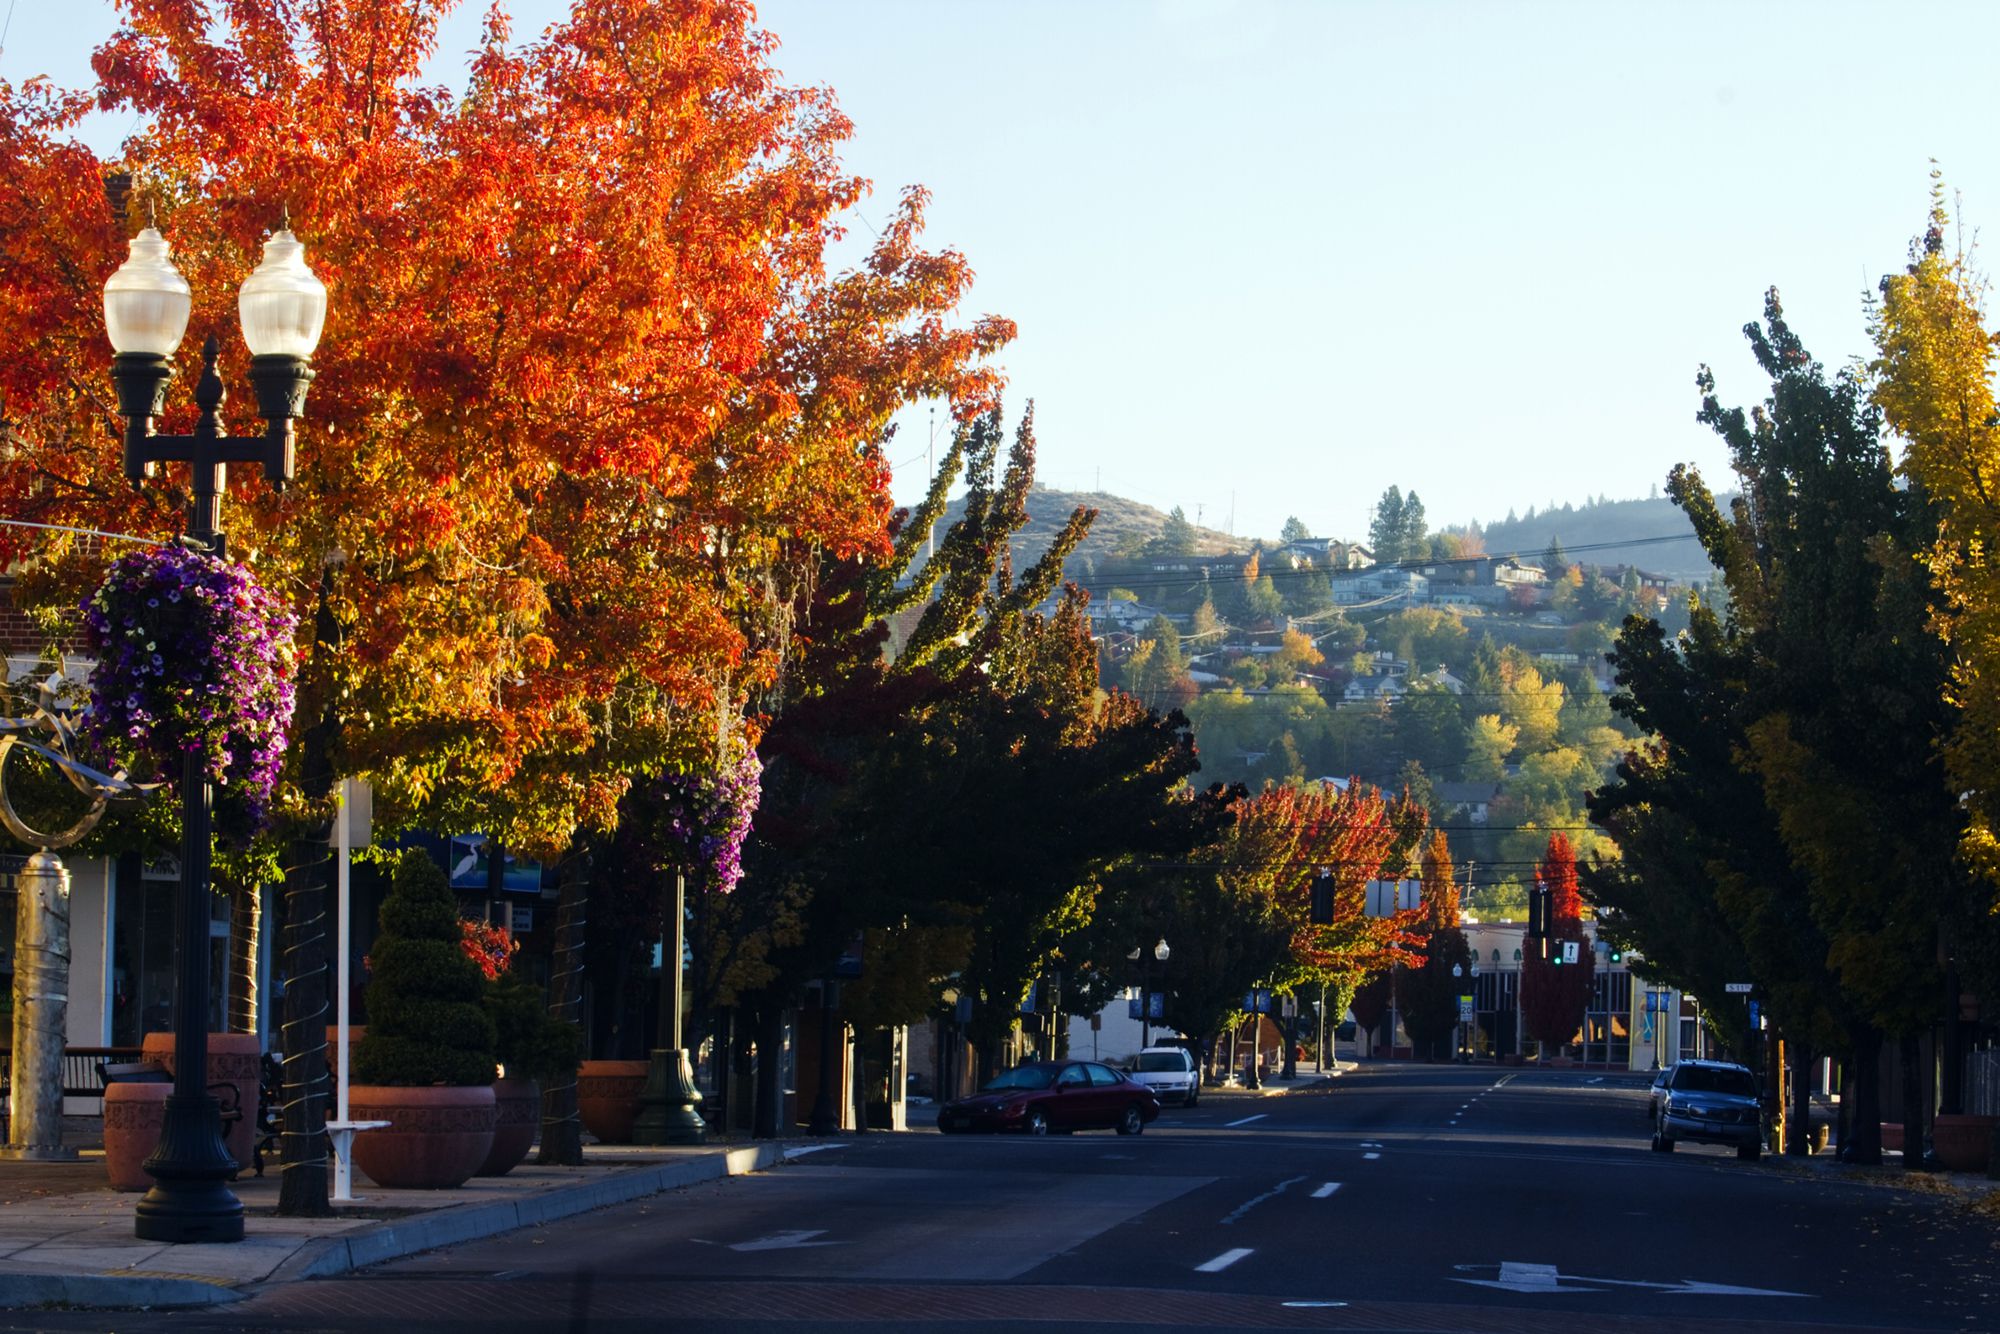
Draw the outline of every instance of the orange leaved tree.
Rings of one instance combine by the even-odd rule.
[[[983,407],[998,381],[980,362],[1012,334],[1005,320],[952,323],[972,274],[961,256],[921,248],[922,192],[911,192],[859,272],[829,274],[826,248],[866,184],[842,170],[836,152],[849,127],[827,90],[786,87],[769,62],[774,43],[742,0],[584,0],[538,40],[515,47],[496,7],[459,98],[419,80],[448,0],[321,0],[294,7],[126,0],[121,28],[96,54],[97,89],[81,96],[0,84],[0,331],[11,351],[0,368],[0,505],[19,520],[160,537],[181,522],[171,483],[134,494],[120,476],[98,294],[144,201],[195,290],[191,335],[224,334],[224,379],[241,384],[244,366],[229,304],[283,204],[333,298],[292,487],[281,496],[240,474],[226,521],[232,550],[303,614],[300,706],[287,785],[293,929],[317,919],[327,793],[342,772],[374,778],[385,823],[484,832],[534,855],[568,854],[582,832],[609,827],[631,775],[723,755],[748,701],[789,649],[787,617],[820,554],[880,549],[888,506],[881,437],[897,405],[935,395],[968,412]],[[19,597],[54,609],[73,602],[102,569],[103,544],[26,528],[0,529],[0,560],[33,559]],[[120,162],[101,161],[69,136],[92,103],[140,118]],[[317,938],[292,938],[287,1047],[316,1021]],[[288,1161],[314,1152],[314,1084],[289,1097]],[[117,169],[135,178],[126,218],[106,209],[101,178]],[[287,1208],[317,1209],[325,1185],[287,1172]],[[163,427],[188,425],[184,396]]]

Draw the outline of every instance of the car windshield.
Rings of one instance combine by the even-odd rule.
[[[984,1086],[985,1091],[1041,1090],[1050,1087],[1053,1071],[1050,1067],[1030,1065],[1003,1072]]]
[[[1140,1072],[1165,1072],[1184,1073],[1187,1067],[1185,1057],[1176,1052],[1139,1053],[1134,1069]]]
[[[1680,1070],[1673,1083],[1674,1091],[1682,1092],[1718,1093],[1754,1099],[1758,1093],[1751,1077],[1746,1071],[1687,1066]]]

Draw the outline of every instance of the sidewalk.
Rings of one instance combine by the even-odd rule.
[[[1328,1062],[1323,1072],[1315,1062],[1308,1060],[1296,1062],[1297,1078],[1289,1082],[1281,1079],[1275,1074],[1260,1076],[1260,1088],[1251,1089],[1241,1082],[1240,1074],[1233,1076],[1231,1082],[1218,1085],[1204,1085],[1201,1090],[1201,1097],[1260,1097],[1279,1096],[1325,1083],[1360,1068],[1356,1061],[1342,1059]]]
[[[443,1246],[551,1221],[643,1196],[771,1167],[788,1156],[782,1141],[688,1149],[589,1145],[582,1168],[519,1166],[502,1178],[477,1178],[455,1191],[398,1191],[376,1188],[357,1175],[355,1203],[336,1205],[336,1217],[316,1220],[278,1217],[279,1172],[238,1180],[232,1188],[246,1208],[246,1238],[241,1243],[170,1245],[141,1241],[133,1236],[133,1210],[140,1195],[109,1190],[100,1158],[89,1156],[77,1164],[0,1165],[0,1308],[53,1304],[87,1307],[192,1307],[235,1301],[257,1284],[333,1275]]]

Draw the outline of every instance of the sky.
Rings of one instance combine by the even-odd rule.
[[[874,182],[846,253],[856,258],[907,183],[933,191],[926,241],[963,250],[979,275],[965,312],[1013,317],[1021,336],[1004,354],[1010,417],[1033,398],[1044,483],[1128,496],[1246,536],[1273,536],[1291,514],[1323,536],[1359,537],[1388,485],[1419,492],[1433,527],[1598,496],[1643,497],[1680,461],[1726,483],[1726,453],[1695,420],[1697,366],[1713,364],[1725,402],[1753,402],[1765,392],[1739,332],[1775,285],[1807,346],[1832,367],[1868,353],[1863,298],[1925,225],[1933,159],[1961,202],[1969,236],[2000,213],[2000,161],[1991,149],[2000,85],[1952,55],[2000,49],[2000,4],[1530,3],[1522,0],[763,0],[758,19],[783,41],[775,62],[791,82],[831,86],[856,124],[847,164]],[[1,0],[0,79],[89,84],[88,52],[117,21],[107,0]],[[923,492],[928,415],[908,412],[890,452],[902,500]],[[485,5],[474,0],[446,21],[432,77],[457,87]],[[568,8],[558,0],[511,0],[516,41],[530,41]],[[133,126],[98,118],[84,137],[107,154]]]

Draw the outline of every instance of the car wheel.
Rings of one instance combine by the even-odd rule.
[[[1049,1125],[1046,1113],[1038,1108],[1028,1112],[1024,1125],[1024,1130],[1026,1134],[1034,1136],[1046,1136],[1049,1132]]]
[[[1141,1134],[1144,1128],[1144,1121],[1137,1106],[1128,1106],[1116,1128],[1118,1134],[1128,1136]]]
[[[1762,1151],[1762,1145],[1754,1143],[1739,1146],[1737,1152],[1739,1159],[1747,1161],[1756,1161],[1760,1159]]]
[[[1196,1107],[1199,1099],[1198,1090],[1191,1088],[1184,1097],[1184,1105],[1190,1109]]]
[[[1651,1139],[1650,1147],[1657,1152],[1670,1152],[1673,1144],[1660,1134],[1656,1130]]]

